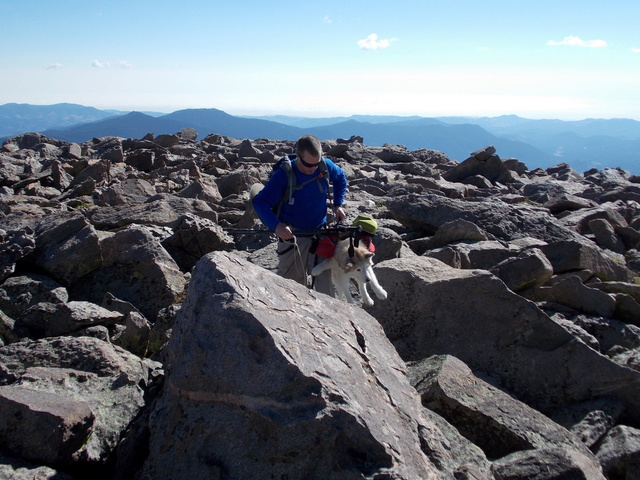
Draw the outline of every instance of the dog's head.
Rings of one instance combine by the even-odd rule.
[[[366,268],[373,265],[372,257],[375,255],[363,246],[358,247],[353,249],[353,254],[345,257],[345,261],[339,266],[347,273],[353,273],[360,269],[366,273]]]

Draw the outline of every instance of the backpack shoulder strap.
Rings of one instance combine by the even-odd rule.
[[[327,164],[324,157],[321,157],[320,163],[318,167],[319,171],[319,177],[323,178],[327,186],[328,201],[331,205],[332,201],[332,187],[330,181],[328,169]]]
[[[289,155],[285,155],[279,159],[274,166],[274,171],[280,169],[284,172],[287,179],[286,188],[280,201],[274,209],[274,213],[279,217],[282,206],[287,201],[290,205],[294,203],[293,194],[295,190],[296,181],[296,177],[292,167],[292,161]]]
[[[293,196],[296,184],[296,178],[294,170],[293,172],[292,160],[287,154],[283,158],[279,168],[285,172],[287,179],[287,187],[281,203],[283,203],[286,201],[291,205],[294,203]]]

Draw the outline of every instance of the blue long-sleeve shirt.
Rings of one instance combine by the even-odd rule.
[[[278,218],[272,209],[280,203],[287,190],[288,180],[286,173],[280,168],[273,172],[267,184],[256,196],[253,201],[253,207],[259,217],[269,230],[273,231],[279,222],[283,222],[297,229],[309,230],[319,228],[326,223],[328,188],[326,181],[318,177],[319,168],[310,175],[306,175],[298,170],[295,163],[292,159],[292,169],[296,177],[296,184],[299,185],[312,178],[317,177],[316,181],[309,182],[300,189],[295,191],[293,195],[294,202],[291,206],[286,199],[282,206]],[[344,199],[347,189],[347,180],[344,171],[329,159],[325,158],[329,180],[333,187],[333,206],[340,206],[344,203]]]

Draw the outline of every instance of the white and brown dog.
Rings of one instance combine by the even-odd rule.
[[[367,249],[362,243],[351,251],[351,243],[349,238],[338,241],[333,256],[324,260],[312,269],[311,275],[316,276],[327,270],[331,271],[332,279],[339,293],[341,292],[349,303],[356,303],[350,291],[350,278],[356,281],[364,305],[370,306],[374,303],[367,291],[366,287],[368,283],[378,298],[387,299],[387,293],[380,285],[373,270],[373,263],[372,258],[374,254]]]

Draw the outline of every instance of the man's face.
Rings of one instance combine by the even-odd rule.
[[[308,175],[312,174],[317,168],[320,161],[320,156],[315,156],[306,151],[302,151],[298,159],[297,165],[301,172]]]

